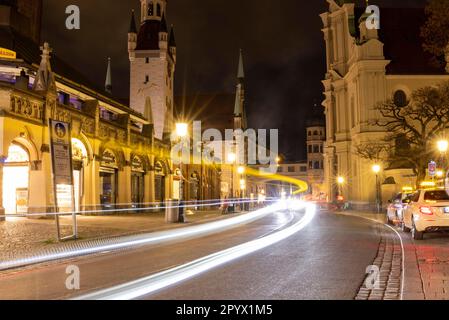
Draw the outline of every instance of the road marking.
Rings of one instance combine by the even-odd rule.
[[[406,273],[405,264],[405,251],[402,238],[398,231],[391,226],[387,224],[383,224],[395,232],[398,237],[400,241],[402,253],[402,267],[401,286],[401,291],[400,300],[403,300],[404,293],[405,277],[405,271]]]

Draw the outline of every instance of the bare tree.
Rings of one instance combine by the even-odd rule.
[[[421,35],[424,41],[423,46],[424,50],[430,53],[434,56],[433,63],[441,66],[445,66],[449,72],[448,62],[446,56],[449,56],[449,34],[447,31],[449,28],[449,1],[445,0],[430,0],[426,8],[426,14],[427,18],[426,22],[421,29]]]
[[[370,141],[365,143],[360,144],[355,147],[355,151],[354,153],[363,159],[368,160],[374,163],[382,163],[388,161],[385,157],[391,147],[385,143],[374,141]]]

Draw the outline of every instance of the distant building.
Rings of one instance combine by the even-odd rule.
[[[307,180],[309,184],[309,191],[312,195],[312,198],[316,200],[327,200],[327,194],[324,185],[324,144],[326,137],[324,119],[308,120],[306,129],[307,133]]]
[[[240,130],[245,131],[247,127],[244,82],[245,78],[243,57],[244,53],[240,52],[238,67],[236,90],[235,94],[201,94],[189,96],[180,96],[175,98],[175,121],[186,122],[191,126],[195,122],[201,122],[201,133],[210,130],[220,134],[220,139],[201,141],[201,146],[193,146],[214,153],[214,163],[207,165],[189,165],[187,169],[189,177],[193,174],[199,173],[201,192],[193,194],[202,194],[198,199],[217,199],[246,197],[246,190],[240,186],[244,176],[238,173],[238,166],[246,166],[246,156],[239,153],[236,146],[236,142],[239,138],[236,134],[227,140],[226,130]],[[230,163],[229,156],[226,152],[232,153],[235,159]],[[192,199],[191,192],[187,191],[186,199]]]
[[[338,193],[337,177],[342,176],[345,182],[341,187],[342,195],[357,208],[375,207],[376,197],[376,177],[372,170],[373,163],[363,159],[356,154],[356,147],[360,144],[383,140],[387,133],[382,129],[371,125],[372,121],[381,117],[375,106],[391,97],[397,105],[407,104],[413,91],[426,86],[430,86],[449,79],[448,75],[443,68],[435,67],[431,64],[431,56],[423,51],[420,28],[425,21],[424,8],[403,9],[381,8],[380,18],[381,30],[368,29],[366,23],[368,17],[364,8],[356,8],[354,1],[340,0],[328,0],[328,10],[321,15],[326,51],[327,72],[323,81],[325,98],[324,103],[326,118],[326,141],[324,151],[325,188],[330,200],[335,200]],[[399,166],[383,168],[381,175],[384,202],[391,197],[393,193],[401,191],[402,187],[415,183],[416,178],[411,169]]]

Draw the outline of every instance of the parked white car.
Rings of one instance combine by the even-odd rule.
[[[387,208],[387,223],[391,225],[399,225],[401,224],[403,219],[402,214],[404,209],[410,201],[410,198],[412,194],[402,192],[404,193],[398,193],[393,199],[389,201],[389,204]]]
[[[425,233],[443,231],[449,230],[449,194],[444,190],[420,190],[412,195],[410,204],[406,205],[403,213],[402,230],[405,232],[412,232],[412,235],[415,240],[422,240]]]

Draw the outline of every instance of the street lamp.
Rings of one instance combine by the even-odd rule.
[[[449,142],[446,140],[441,140],[437,142],[437,146],[438,150],[440,153],[440,168],[442,168],[443,172],[443,174],[446,170],[446,153],[448,152],[449,146]]]
[[[236,161],[236,154],[232,152],[230,153],[229,153],[227,157],[230,164],[232,164],[231,173],[231,199],[235,198],[234,197],[234,165]]]
[[[338,190],[338,195],[337,200],[340,200],[342,197],[342,186],[345,182],[345,181],[344,177],[340,176],[338,178],[337,176]]]
[[[176,129],[176,134],[180,142],[184,142],[182,140],[188,136],[188,124],[186,123],[176,123],[175,127]],[[182,155],[181,154],[180,161],[180,168],[181,174],[180,189],[180,193],[179,198],[180,196],[180,202],[182,202],[184,197],[184,176],[182,159]]]
[[[188,133],[188,124],[186,123],[176,123],[176,134],[178,138],[183,138],[187,137]]]
[[[449,148],[449,142],[446,140],[439,140],[437,144],[439,152],[443,154],[447,152]]]
[[[375,173],[376,177],[376,201],[377,213],[379,213],[381,212],[380,193],[379,174],[381,170],[381,166],[377,164],[375,164],[374,166],[373,164],[372,171]]]

